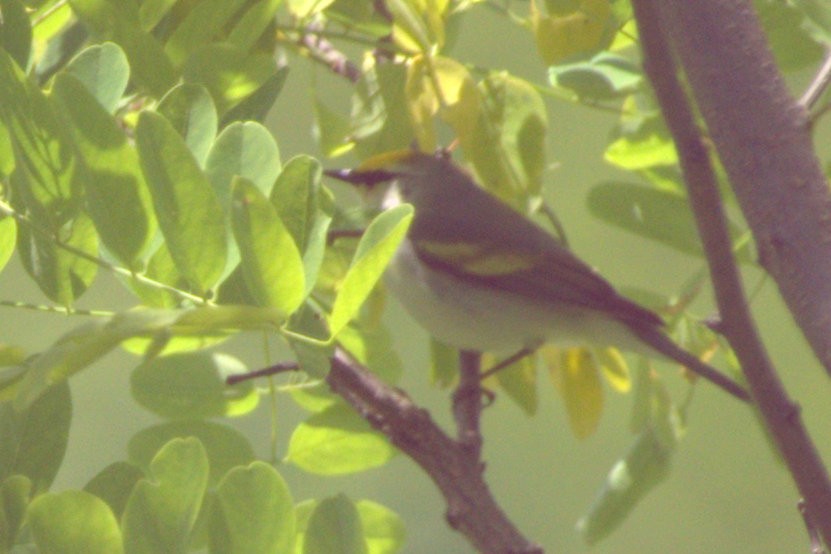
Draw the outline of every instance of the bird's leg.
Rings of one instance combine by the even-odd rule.
[[[513,354],[495,364],[480,374],[480,381],[481,381],[495,374],[501,370],[522,359],[533,354],[537,351],[537,348],[533,348],[525,347]]]

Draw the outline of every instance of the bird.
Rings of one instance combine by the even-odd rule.
[[[432,154],[410,149],[375,155],[355,169],[326,169],[325,175],[361,187],[367,202],[382,211],[406,202],[414,207],[413,220],[384,274],[385,285],[414,319],[437,340],[461,350],[484,352],[529,352],[545,344],[563,347],[593,345],[612,346],[636,353],[673,360],[741,400],[749,401],[748,392],[738,383],[679,346],[666,334],[662,317],[622,296],[608,281],[543,228],[477,184],[472,175],[456,164],[445,150]]]

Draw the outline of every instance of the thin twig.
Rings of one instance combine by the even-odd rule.
[[[350,61],[346,55],[340,51],[328,40],[321,35],[319,25],[317,26],[310,26],[300,32],[297,42],[300,46],[306,49],[312,59],[327,66],[330,70],[339,75],[344,77],[353,83],[357,83],[362,77],[362,72],[354,63]]]
[[[802,96],[798,102],[808,111],[812,110],[817,102],[831,83],[831,49],[827,49],[825,55],[822,65]]]
[[[262,369],[244,373],[231,375],[226,378],[226,384],[230,386],[252,379],[271,376],[290,371],[296,371],[300,368],[298,362],[281,362]]]
[[[188,300],[198,305],[206,305],[211,303],[205,299],[172,286],[160,282],[125,268],[118,266],[64,242],[60,240],[52,233],[38,225],[25,215],[18,212],[10,205],[4,201],[0,200],[0,214],[14,218],[18,223],[25,226],[37,234],[52,242],[58,247],[80,258],[111,272],[128,278],[145,285],[171,293],[184,300]]]
[[[113,317],[117,312],[105,310],[81,309],[70,307],[47,305],[37,304],[19,301],[0,300],[0,306],[23,309],[42,312],[57,313],[65,315],[104,317]]]
[[[479,464],[482,441],[480,429],[480,419],[482,407],[482,394],[480,376],[481,353],[473,351],[460,351],[459,356],[459,382],[453,394],[452,400],[453,412],[457,427],[457,440],[467,451],[473,464]],[[481,471],[481,470],[471,466],[471,471]]]

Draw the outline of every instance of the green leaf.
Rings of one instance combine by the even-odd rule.
[[[405,540],[406,531],[404,523],[397,514],[385,506],[369,500],[359,500],[355,503],[358,511],[368,548],[368,554],[394,554],[401,551]]]
[[[110,42],[87,47],[69,62],[65,70],[69,74],[78,79],[89,92],[108,113],[114,113],[126,89],[130,75],[130,70],[127,58],[123,51],[117,44]]]
[[[46,237],[39,233],[33,233],[29,228],[22,226],[18,228],[17,244],[19,256],[24,268],[32,277],[46,296],[59,304],[68,306],[84,293],[94,279],[98,266],[85,258],[97,256],[98,249],[98,238],[92,221],[83,214],[62,225],[56,238]],[[85,255],[81,257],[59,245],[70,248]]]
[[[332,202],[329,191],[322,188],[320,183],[321,171],[320,163],[313,158],[301,155],[290,160],[280,174],[271,193],[270,199],[298,247],[303,253],[303,261],[306,278],[306,293],[310,293],[314,286],[322,264],[327,240],[327,232],[332,219]]]
[[[359,243],[352,262],[335,300],[329,320],[331,337],[335,337],[357,313],[382,275],[399,244],[403,240],[413,216],[413,208],[408,205],[402,205],[385,211],[373,220],[363,235]]]
[[[635,132],[625,134],[608,145],[604,154],[604,160],[625,170],[633,170],[648,169],[661,166],[674,166],[678,161],[675,145],[662,123],[656,124],[651,121],[647,124],[640,126]]]
[[[131,391],[138,404],[163,417],[178,419],[200,419],[214,417],[242,415],[251,411],[258,405],[259,397],[250,380],[231,387],[225,385],[226,376],[246,372],[246,368],[242,362],[226,354],[199,352],[156,357],[139,365],[131,374]]]
[[[162,243],[150,257],[142,273],[146,277],[159,283],[181,289],[186,289],[188,285],[177,269],[166,244]],[[156,286],[149,285],[132,278],[120,277],[140,299],[143,306],[151,308],[172,308],[181,304],[181,298],[171,291],[164,290]]]
[[[17,235],[17,225],[13,218],[7,216],[5,217],[0,217],[0,272],[4,268],[14,251]]]
[[[216,136],[218,117],[212,98],[206,88],[200,85],[191,83],[183,83],[170,90],[161,100],[158,107],[158,112],[164,116],[182,137],[200,166],[204,167],[207,156]]]
[[[69,4],[80,19],[102,40],[110,40],[120,46],[128,58],[133,79],[158,98],[174,85],[178,76],[168,57],[157,40],[142,28],[139,15],[138,3],[119,0],[70,0]]]
[[[33,29],[35,42],[46,45],[43,51],[38,57],[34,72],[40,82],[45,82],[65,66],[68,61],[82,50],[88,43],[90,36],[85,25],[75,18],[69,5],[65,3],[54,10],[41,12],[43,18],[37,26]]]
[[[123,513],[130,495],[138,482],[144,477],[144,473],[136,466],[127,462],[119,461],[109,465],[99,472],[85,485],[84,490],[100,498],[106,502],[116,517],[120,518]]]
[[[465,156],[472,162],[484,186],[505,200],[524,209],[528,197],[539,194],[542,183],[542,175],[545,168],[545,137],[547,130],[547,112],[539,93],[526,81],[501,72],[490,76],[479,85],[482,105],[475,128],[460,137]]]
[[[131,438],[128,445],[128,460],[146,470],[150,468],[151,462],[157,451],[174,438],[196,437],[204,447],[210,464],[209,482],[214,485],[233,467],[249,464],[255,460],[253,449],[246,437],[233,428],[211,422],[194,420],[164,423],[142,430]]]
[[[578,531],[588,544],[595,544],[613,532],[633,510],[641,499],[667,477],[670,468],[673,448],[660,440],[653,428],[648,427],[638,437],[625,457],[616,463],[608,475],[602,490],[587,514],[577,524]]]
[[[0,50],[0,117],[7,131],[17,159],[17,170],[12,184],[40,226],[54,232],[78,213],[83,176],[83,169],[79,165],[68,129],[55,112],[55,108],[37,87],[29,80],[4,51]]]
[[[281,164],[278,146],[270,132],[258,122],[235,122],[226,127],[217,138],[210,150],[206,164],[206,172],[222,205],[230,210],[231,200],[231,184],[234,176],[244,177],[252,182],[263,195],[269,194],[281,169]]]
[[[633,184],[612,182],[604,182],[593,187],[589,193],[587,202],[590,213],[606,222],[672,247],[679,251],[700,256],[702,249],[696,226],[685,197],[672,191],[655,189]]]
[[[249,180],[237,177],[234,181],[233,189],[232,226],[241,257],[243,270],[249,291],[260,305],[275,307],[287,315],[293,313],[301,304],[305,296],[304,270],[302,260],[293,239],[286,229],[273,206],[261,192]]]
[[[227,41],[244,50],[251,50],[261,38],[263,34],[274,22],[274,17],[278,9],[282,3],[282,0],[259,0],[250,4],[246,11],[235,24],[228,36]]]
[[[578,438],[588,437],[596,431],[603,410],[604,396],[598,363],[590,349],[582,347],[574,347],[566,349],[560,349],[553,347],[544,347],[543,352],[553,383],[562,397],[573,433]]]
[[[24,475],[13,475],[0,482],[0,550],[7,552],[13,551],[13,547],[17,542],[17,536],[24,521],[26,510],[33,493],[31,481]]]
[[[70,75],[61,74],[55,79],[52,96],[70,121],[75,143],[85,162],[87,169],[86,191],[88,212],[102,240],[108,249],[128,267],[136,268],[139,259],[148,247],[156,232],[157,223],[152,211],[149,191],[140,167],[136,151],[128,142],[127,138],[113,117],[106,112],[80,82]]]
[[[98,319],[79,326],[65,334],[46,350],[26,360],[23,366],[27,371],[20,383],[15,405],[19,409],[24,409],[36,401],[51,387],[91,364],[113,349],[123,340],[134,335],[152,330],[157,325],[164,325],[166,319],[157,317],[154,313],[136,311],[119,314],[110,319]],[[168,322],[173,319],[167,316]]]
[[[150,462],[148,478],[137,483],[128,501],[123,517],[124,543],[127,551],[134,554],[155,554],[163,552],[186,552],[189,542],[208,484],[209,462],[205,449],[196,437],[174,439],[163,446]]]
[[[141,26],[145,31],[150,31],[160,23],[163,18],[167,15],[177,2],[177,0],[146,0],[140,3],[139,11]]]
[[[16,410],[11,402],[0,403],[0,480],[5,479],[14,474],[26,475],[31,481],[35,492],[42,492],[48,490],[60,467],[66,450],[72,414],[72,406],[69,389],[65,382],[52,387],[41,397],[30,406],[22,410]]]
[[[377,153],[409,148],[414,138],[411,117],[405,92],[407,73],[405,64],[383,64],[375,66],[371,71],[365,72],[358,83],[354,94],[351,120],[352,128],[351,137],[356,142],[357,157],[363,159]],[[318,126],[327,122],[319,120]]]
[[[602,52],[594,56],[590,61],[549,67],[549,79],[552,85],[564,88],[572,91],[580,98],[586,100],[606,100],[621,97],[634,91],[641,86],[643,76],[640,68],[627,58],[606,52]]]
[[[306,471],[322,475],[338,475],[358,472],[383,465],[390,460],[396,451],[384,436],[372,429],[367,422],[345,404],[339,403],[311,416],[305,421],[296,427],[290,440],[286,461],[292,463]]]
[[[397,351],[394,346],[392,335],[384,325],[360,325],[354,322],[343,329],[338,338],[338,343],[360,363],[369,369],[377,376],[383,379],[388,383],[397,383],[403,371],[403,365]]]
[[[29,507],[27,517],[34,541],[41,553],[48,554],[59,554],[73,552],[82,552],[86,554],[118,554],[123,552],[121,532],[117,520],[105,502],[89,493],[81,491],[66,491],[59,493],[47,493],[36,498]]]
[[[224,270],[227,251],[224,214],[210,183],[185,144],[169,122],[160,115],[150,112],[141,112],[136,131],[136,138],[142,167],[150,188],[157,217],[172,257],[179,271],[198,292],[204,294],[215,284]]]
[[[316,97],[314,101],[314,121],[313,134],[321,150],[326,157],[334,157],[346,153],[354,146],[351,142],[354,130],[353,125],[349,118],[332,110],[320,99]]]
[[[358,512],[354,504],[343,494],[325,499],[319,502],[310,516],[304,537],[303,554],[368,554],[368,549],[366,540]]]
[[[368,549],[368,554],[394,554],[400,552],[404,544],[406,532],[405,525],[398,515],[385,506],[369,500],[357,500],[355,504],[359,517]],[[294,553],[299,554],[303,552],[306,531],[311,517],[322,501],[314,498],[300,503],[296,507],[298,536]]]
[[[11,138],[2,117],[0,117],[0,177],[5,179],[12,174],[16,167],[16,163],[14,155],[14,151]]]
[[[184,77],[187,82],[201,83],[211,92],[219,113],[223,114],[249,97],[269,81],[276,73],[275,63],[272,57],[263,53],[250,53],[230,44],[221,43],[205,45],[190,56],[184,67]]]
[[[264,123],[267,115],[281,92],[289,72],[289,66],[284,66],[277,69],[259,88],[226,112],[221,121],[223,127],[235,121],[246,121],[250,120]]]
[[[536,414],[538,403],[535,356],[529,355],[498,371],[495,376],[500,386],[515,403],[529,416]]]
[[[217,501],[214,505],[214,520],[210,527],[212,552],[234,554],[252,553],[279,554],[292,552],[295,536],[295,512],[290,491],[282,476],[271,466],[260,461],[256,461],[246,467],[236,467],[227,473],[217,487]]]
[[[32,26],[24,5],[18,0],[0,0],[0,12],[2,16],[0,20],[0,45],[14,60],[17,65],[24,69],[28,68],[32,45]]]
[[[176,67],[181,67],[192,53],[215,38],[223,28],[246,2],[246,0],[204,0],[192,5],[179,25],[167,41],[165,48],[165,52]]]

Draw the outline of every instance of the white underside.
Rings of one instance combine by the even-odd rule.
[[[546,342],[563,347],[585,345],[613,345],[636,351],[650,350],[637,339],[626,326],[597,312],[536,301],[509,293],[469,285],[448,274],[436,272],[423,264],[416,255],[410,242],[406,239],[397,251],[385,276],[387,286],[417,322],[440,341],[461,349],[495,352],[513,352],[525,347],[537,347]]]

